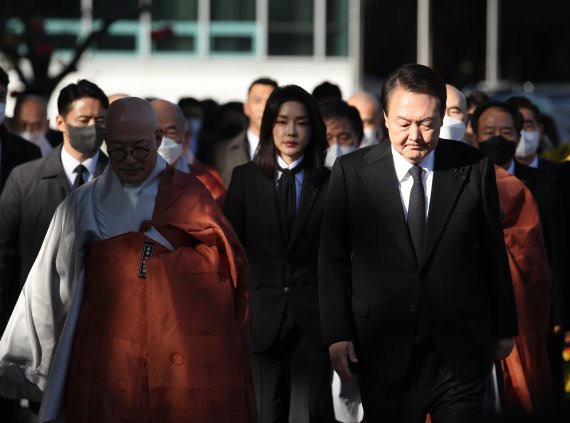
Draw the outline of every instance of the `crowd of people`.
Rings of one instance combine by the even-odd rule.
[[[175,102],[106,92],[86,79],[65,86],[57,95],[56,130],[49,127],[47,100],[31,93],[19,95],[11,117],[4,115],[9,75],[0,68],[0,396],[1,421],[19,422],[23,398],[39,422],[324,422],[472,422],[529,419],[560,421],[569,417],[564,398],[562,347],[570,320],[570,162],[559,164],[543,159],[540,153],[552,147],[543,130],[541,111],[527,97],[515,96],[500,102],[479,91],[466,96],[427,66],[407,63],[386,78],[379,96],[361,91],[344,99],[338,86],[326,81],[311,92],[263,76],[244,88],[245,101],[223,104],[186,97]]]

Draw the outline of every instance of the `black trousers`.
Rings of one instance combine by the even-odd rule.
[[[295,324],[270,350],[260,353],[253,353],[253,372],[257,404],[261,423],[327,423],[334,422],[330,380],[331,369],[328,351],[318,349],[307,341]]]
[[[361,376],[360,385],[365,421],[371,423],[424,423],[426,414],[430,414],[433,423],[480,423],[483,419],[483,403],[485,380],[470,382],[464,382],[454,376],[442,361],[439,355],[429,344],[414,348],[410,365],[404,378],[398,384],[383,384],[368,378],[364,368]]]

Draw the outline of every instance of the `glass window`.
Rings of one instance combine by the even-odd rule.
[[[255,21],[255,0],[243,0],[239,1],[231,0],[211,0],[210,7],[211,21]]]
[[[197,24],[198,14],[198,0],[180,0],[160,1],[154,0],[152,4],[152,31],[151,35],[153,51],[174,51],[190,53],[195,52],[197,45],[197,36],[198,28]]]
[[[33,15],[44,18],[52,18],[65,19],[78,18],[81,16],[80,7],[80,0],[43,0],[33,2]],[[12,8],[14,8],[14,16],[29,16],[30,12],[29,8],[30,6],[30,2],[21,2],[19,5],[17,1],[14,0]]]
[[[313,0],[292,0],[288,1],[276,0],[269,0],[268,46],[268,55],[313,55],[313,18],[314,14],[313,9]]]
[[[327,25],[326,48],[326,52],[327,56],[344,56],[348,55],[348,20],[349,16],[348,5],[348,0],[327,0]]]
[[[230,0],[210,0],[210,14],[211,18],[210,35],[210,51],[215,54],[220,53],[225,54],[229,53],[244,54],[250,54],[254,52],[256,32],[255,0],[244,0],[240,1]]]
[[[153,20],[161,19],[172,20],[187,20],[196,21],[198,17],[198,0],[181,0],[159,1],[152,1],[152,16]]]
[[[138,0],[93,0],[93,8],[94,30],[106,19],[112,19],[121,16],[121,20],[114,22],[110,27],[107,33],[101,37],[96,43],[96,50],[117,51],[133,51],[137,48],[138,25],[139,17],[140,13]]]

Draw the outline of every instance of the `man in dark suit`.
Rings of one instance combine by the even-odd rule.
[[[70,191],[102,173],[107,163],[107,157],[99,151],[102,140],[102,124],[108,104],[107,98],[101,89],[89,81],[82,80],[75,84],[71,84],[63,88],[59,95],[57,123],[64,136],[64,142],[46,157],[16,167],[10,175],[0,199],[0,326],[3,329],[11,313],[21,289],[41,247],[45,235],[57,207]]]
[[[488,151],[497,164],[522,181],[532,193],[539,210],[545,244],[552,272],[552,290],[551,331],[548,341],[549,354],[555,393],[563,394],[562,357],[563,333],[570,325],[568,289],[568,282],[570,278],[570,268],[568,260],[570,252],[567,217],[569,208],[564,191],[566,184],[561,172],[550,172],[542,169],[534,151],[534,158],[529,163],[539,167],[532,167],[521,162],[515,158],[516,151],[520,149],[521,143],[525,143],[525,133],[539,129],[533,113],[529,109],[522,113],[520,104],[533,104],[520,97],[508,102],[493,101],[482,104],[474,111],[472,119],[473,133],[473,142],[481,148]]]
[[[3,190],[8,176],[15,167],[28,161],[41,157],[41,152],[39,148],[11,132],[5,127],[5,111],[7,92],[9,77],[2,67],[0,67],[0,194]],[[3,417],[3,421],[10,422],[14,421],[19,411],[19,402],[15,400],[2,398],[0,396],[0,413]],[[3,305],[0,301],[0,311]],[[0,292],[2,292],[2,287],[0,284]]]
[[[248,118],[248,126],[247,130],[242,131],[234,137],[220,140],[213,145],[210,152],[205,154],[204,161],[215,168],[221,175],[226,187],[229,187],[233,170],[237,166],[247,163],[252,160],[256,152],[259,141],[259,136],[262,116],[267,100],[272,92],[278,86],[276,81],[268,78],[259,78],[251,83],[248,90],[248,95],[243,107],[245,116]]]
[[[446,102],[446,89],[444,80],[429,67],[414,64],[402,66],[387,79],[382,90],[382,101],[390,140],[338,158],[333,168],[323,222],[319,263],[319,287],[323,341],[328,345],[332,364],[342,379],[351,380],[353,369],[359,373],[364,411],[367,421],[420,422],[429,412],[434,423],[451,421],[478,422],[482,419],[484,383],[490,371],[493,358],[502,359],[510,353],[517,327],[512,285],[500,222],[498,199],[493,163],[486,155],[463,143],[438,139]]]
[[[13,168],[22,163],[41,157],[40,149],[11,132],[7,129],[4,122],[5,118],[5,110],[8,84],[9,80],[8,74],[0,66],[0,193],[2,192],[5,182]]]

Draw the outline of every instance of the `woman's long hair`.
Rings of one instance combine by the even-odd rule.
[[[323,121],[317,102],[307,91],[296,85],[287,85],[274,90],[267,101],[262,118],[260,133],[260,140],[258,149],[253,161],[267,177],[274,178],[276,174],[276,157],[277,151],[274,144],[273,129],[277,119],[280,108],[285,102],[292,101],[298,102],[304,105],[306,109],[311,130],[311,138],[303,152],[304,156],[303,162],[305,174],[312,180],[316,180],[323,171],[326,152],[328,145],[326,138],[326,127]]]

